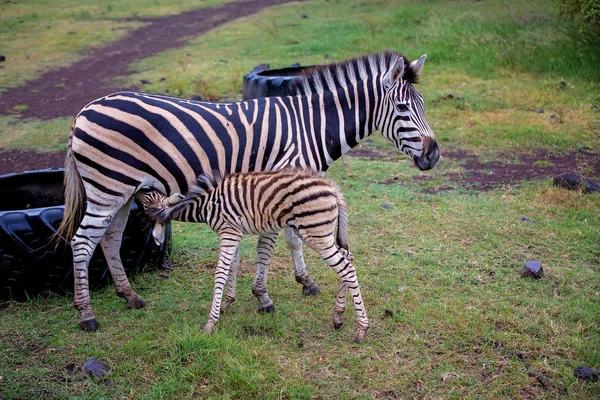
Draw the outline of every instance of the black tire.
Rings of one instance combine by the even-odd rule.
[[[251,72],[244,76],[242,92],[243,100],[263,97],[282,96],[290,95],[290,89],[295,77],[315,67],[313,66],[301,66],[297,65],[286,68],[276,69],[269,69],[269,64],[262,64],[255,67]]]
[[[0,299],[20,300],[49,292],[63,294],[73,289],[72,253],[68,241],[62,238],[58,248],[50,239],[62,220],[64,209],[63,179],[64,169],[48,169],[0,176]],[[121,251],[122,260],[128,277],[147,268],[161,267],[170,246],[171,232],[169,225],[164,243],[160,246],[155,245],[151,235],[152,225],[138,205],[134,203],[132,207],[124,235]],[[104,286],[111,282],[109,270],[102,251],[98,247],[89,265],[90,288],[95,289]]]

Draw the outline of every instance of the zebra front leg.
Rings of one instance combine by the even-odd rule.
[[[220,311],[224,288],[227,282],[231,265],[239,246],[242,234],[238,235],[240,236],[228,235],[225,237],[221,236],[220,245],[220,255],[215,274],[214,290],[213,299],[208,321],[203,330],[208,333],[212,331],[220,316]]]
[[[303,286],[302,293],[304,295],[318,295],[320,291],[319,287],[309,275],[304,260],[302,250],[302,241],[298,236],[294,229],[289,227],[285,229],[286,241],[289,249],[291,250],[293,259],[295,274],[295,280]]]
[[[230,271],[228,277],[227,285],[226,294],[222,303],[220,312],[224,313],[228,310],[230,305],[236,300],[236,282],[237,274],[240,262],[240,246],[238,246],[233,260],[231,264]]]
[[[108,227],[104,236],[100,241],[100,244],[104,253],[115,287],[118,296],[126,299],[126,304],[127,308],[143,308],[146,304],[138,294],[133,290],[127,277],[120,257],[120,250],[123,234],[127,221],[133,198],[133,196],[117,213]]]
[[[96,331],[99,327],[92,309],[90,299],[88,269],[89,262],[98,244],[105,233],[107,228],[111,222],[115,213],[102,209],[98,209],[89,203],[79,227],[71,239],[71,245],[73,257],[74,293],[74,306],[79,312],[79,325],[83,330],[92,331]]]
[[[273,233],[266,233],[260,235],[257,247],[256,273],[254,278],[252,292],[258,298],[258,313],[273,313],[275,310],[274,304],[267,294],[267,275],[269,263],[278,234],[277,232]]]

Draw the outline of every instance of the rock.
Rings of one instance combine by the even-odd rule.
[[[523,216],[518,220],[521,222],[528,222],[535,225],[538,224],[535,220],[532,220],[524,216]]]
[[[143,84],[149,84],[152,82],[146,79],[143,79],[139,81]]]
[[[538,109],[537,113],[540,114],[544,113],[544,110],[542,109]]]
[[[586,180],[579,175],[572,172],[567,172],[554,177],[554,186],[561,187],[570,190],[580,190],[583,188],[583,193],[600,192],[600,186],[590,180]]]
[[[538,279],[542,278],[543,274],[544,274],[542,266],[540,262],[536,260],[528,260],[525,264],[521,272],[521,278],[529,278]]]
[[[82,368],[83,372],[87,373],[89,375],[93,375],[97,378],[101,378],[110,371],[110,368],[103,364],[100,360],[96,358],[88,359],[84,364]]]
[[[160,80],[160,82],[162,82],[166,81],[167,78],[165,77],[161,77]]]
[[[382,204],[381,206],[385,209],[392,209],[392,206],[388,204]]]
[[[394,312],[392,310],[388,309],[387,308],[384,312],[384,317],[389,318],[393,318],[394,314]]]
[[[301,64],[297,62],[289,66],[295,68],[301,67]]]
[[[0,55],[0,62],[4,62],[6,59],[7,58],[3,55]]]
[[[204,100],[200,97],[202,96],[197,95],[192,95],[191,98],[191,100],[200,101]]]
[[[303,14],[302,13],[301,18],[305,19],[309,17],[305,14]]]
[[[592,369],[586,366],[580,366],[576,368],[575,367],[574,376],[587,382],[596,382],[598,379],[598,373]]]

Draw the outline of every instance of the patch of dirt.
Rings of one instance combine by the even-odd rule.
[[[185,39],[205,33],[227,22],[254,14],[267,7],[289,2],[292,0],[246,0],[248,1],[230,3],[217,7],[199,9],[175,15],[149,19],[140,19],[147,25],[132,31],[122,39],[103,47],[91,49],[85,58],[67,67],[47,72],[38,78],[20,87],[10,89],[0,95],[0,114],[8,114],[15,106],[22,105],[29,106],[19,114],[25,118],[51,119],[59,117],[75,116],[80,109],[92,100],[119,90],[132,90],[136,87],[115,87],[112,78],[129,75],[133,72],[127,69],[133,61],[149,57],[169,49],[182,47],[187,43]]]

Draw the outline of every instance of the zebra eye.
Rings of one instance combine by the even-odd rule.
[[[405,112],[409,111],[409,109],[407,105],[403,103],[398,103],[396,106],[400,112]]]

